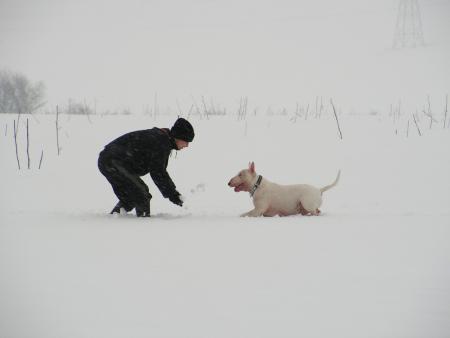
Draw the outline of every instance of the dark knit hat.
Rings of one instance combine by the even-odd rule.
[[[194,135],[194,130],[190,122],[183,118],[178,118],[170,130],[172,137],[188,142],[192,142],[193,139],[195,134]]]

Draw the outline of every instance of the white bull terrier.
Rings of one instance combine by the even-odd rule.
[[[307,215],[319,215],[321,211],[319,209],[322,203],[322,194],[333,187],[338,183],[340,176],[340,170],[338,173],[335,181],[331,184],[319,189],[313,186],[305,184],[289,185],[281,185],[271,182],[255,172],[255,163],[251,162],[248,169],[242,170],[234,177],[229,181],[228,185],[234,188],[235,192],[247,191],[253,199],[254,209],[241,215],[241,217],[250,216],[250,217],[265,216],[285,216],[298,214]]]

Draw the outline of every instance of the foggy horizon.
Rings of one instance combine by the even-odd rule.
[[[450,24],[446,14],[450,9],[450,1],[442,0],[419,1],[426,46],[396,50],[392,49],[398,2],[393,0],[373,1],[344,0],[338,3],[331,1],[209,1],[198,0],[193,2],[136,1],[111,3],[104,1],[18,1],[2,0],[0,4],[0,68],[22,73],[32,81],[44,81],[49,106],[67,103],[69,99],[98,105],[99,109],[128,109],[139,111],[146,105],[152,105],[156,96],[161,105],[175,107],[178,100],[185,110],[194,98],[203,96],[225,106],[236,102],[245,95],[253,105],[293,104],[297,101],[312,101],[316,96],[333,97],[344,104],[368,110],[394,101],[445,95],[449,90]],[[410,84],[404,89],[403,82]]]

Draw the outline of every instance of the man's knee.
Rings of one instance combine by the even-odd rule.
[[[104,150],[99,154],[98,163],[98,167],[100,171],[103,175],[107,177],[112,175],[118,171],[115,167],[114,162],[109,154]]]

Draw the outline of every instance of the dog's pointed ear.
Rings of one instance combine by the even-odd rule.
[[[255,171],[255,166],[254,162],[250,162],[252,163],[249,163],[249,169],[251,173],[254,173]]]

